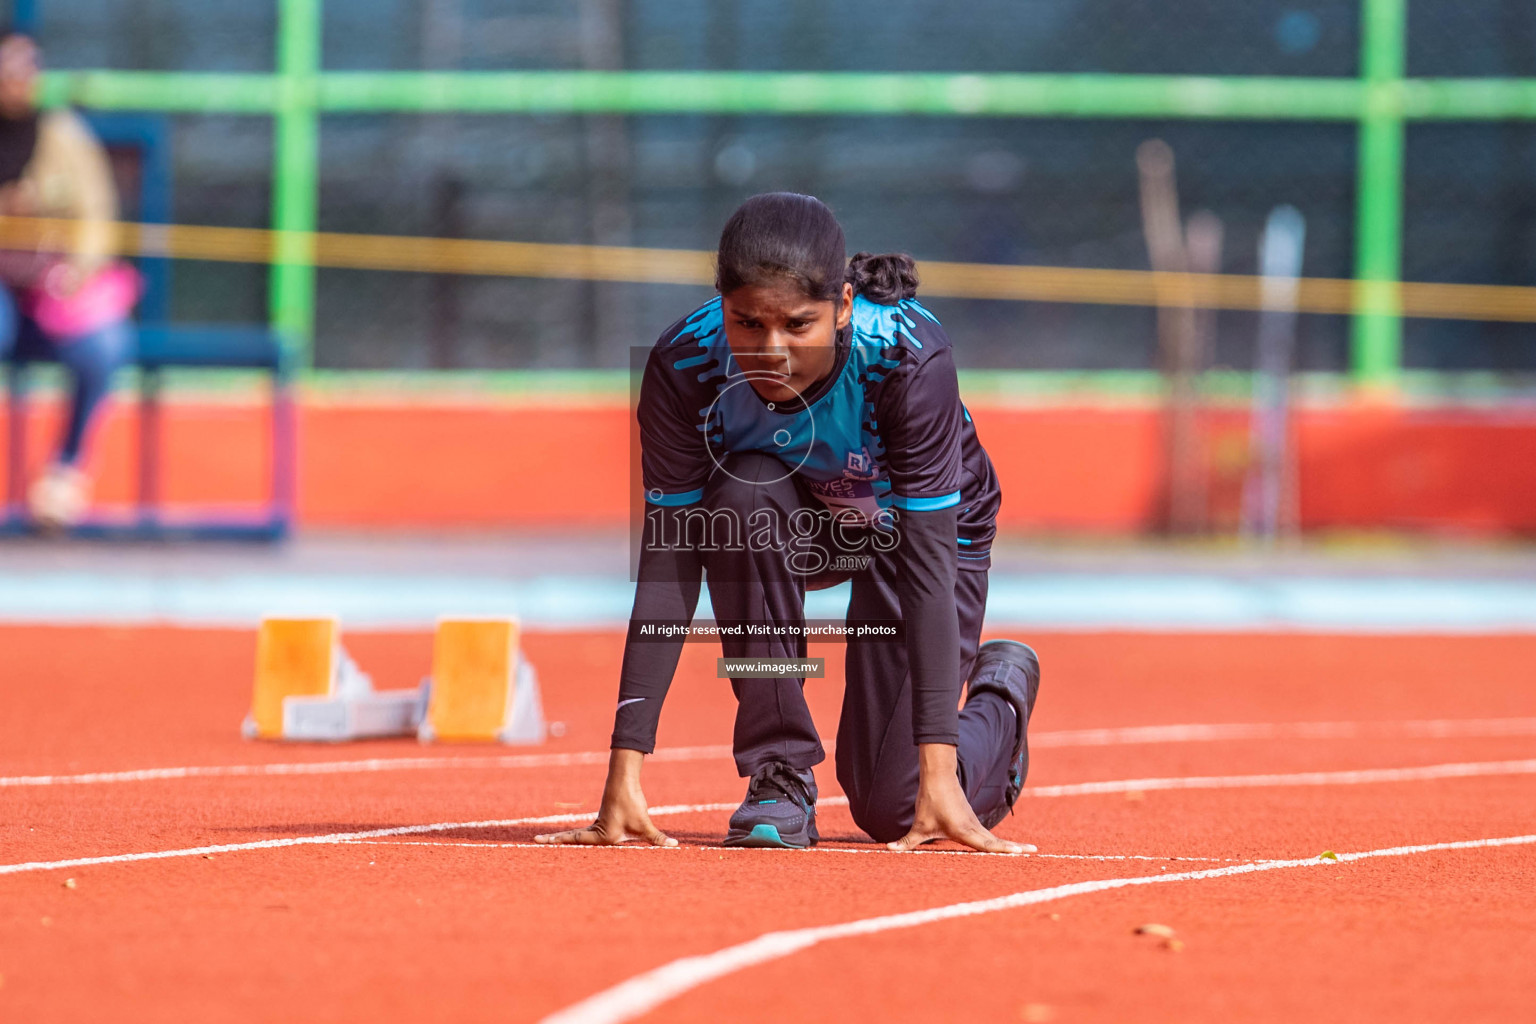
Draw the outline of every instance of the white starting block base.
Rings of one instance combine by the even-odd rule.
[[[425,682],[416,690],[374,691],[371,678],[360,669],[339,643],[334,652],[335,669],[329,694],[317,696],[288,695],[282,699],[282,739],[290,741],[337,742],[360,739],[415,735],[423,720],[428,701],[428,687]],[[241,728],[247,739],[256,736],[255,718],[248,716]]]
[[[361,696],[315,697],[288,696],[283,703],[283,736],[284,740],[337,742],[358,739],[415,735],[422,720],[427,702],[427,693],[425,687],[412,691],[376,692]]]
[[[519,655],[508,721],[498,737],[503,744],[542,744],[547,737],[547,725],[544,717],[537,674],[531,663]]]

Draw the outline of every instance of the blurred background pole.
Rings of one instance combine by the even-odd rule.
[[[631,197],[629,183],[629,132],[624,116],[594,112],[583,118],[587,185],[586,194],[591,242],[596,245],[625,246],[632,244]],[[616,367],[626,365],[628,347],[639,342],[632,327],[634,316],[626,306],[624,285],[610,282],[589,282],[584,320],[588,333],[588,359],[591,365]],[[624,68],[625,0],[581,0],[578,11],[579,50],[583,67],[590,71],[617,72]]]
[[[420,169],[422,190],[430,199],[432,233],[443,238],[467,237],[465,210],[466,182],[454,162],[458,119],[450,114],[417,118],[413,164]],[[441,273],[431,275],[428,365],[435,369],[456,369],[461,363],[463,279],[458,275]],[[463,64],[465,21],[460,0],[426,0],[420,11],[423,67],[431,71],[454,72]]]
[[[1205,416],[1205,380],[1215,355],[1218,309],[1195,305],[1190,322],[1191,333],[1182,356],[1182,373],[1187,406],[1183,411],[1186,446],[1183,478],[1188,492],[1182,500],[1187,520],[1184,533],[1203,533],[1212,529],[1213,449],[1210,425]],[[1196,210],[1184,224],[1184,244],[1188,270],[1194,274],[1220,274],[1224,239],[1224,225],[1220,218],[1208,210]]]
[[[304,369],[314,364],[313,336],[315,293],[315,272],[312,259],[313,239],[308,235],[316,229],[318,200],[318,131],[317,100],[321,37],[321,0],[279,0],[277,63],[279,79],[279,103],[274,134],[273,227],[278,233],[269,281],[269,320],[295,345],[294,362]]]
[[[1243,494],[1243,534],[1272,544],[1280,534],[1294,532],[1297,522],[1295,455],[1291,439],[1291,408],[1290,377],[1294,363],[1298,284],[1304,252],[1305,221],[1295,206],[1277,207],[1267,219],[1260,246],[1263,310],[1260,317],[1253,387],[1251,431],[1251,457]]]
[[[1388,392],[1396,387],[1401,369],[1401,332],[1399,282],[1401,263],[1402,200],[1405,127],[1402,108],[1402,80],[1405,69],[1406,33],[1406,0],[1363,0],[1361,74],[1366,83],[1366,104],[1358,135],[1355,276],[1363,309],[1356,314],[1352,326],[1351,371],[1356,384],[1367,391]]]
[[[1164,287],[1157,286],[1159,361],[1166,385],[1165,435],[1167,506],[1167,531],[1178,536],[1201,532],[1205,519],[1206,494],[1203,450],[1199,430],[1199,400],[1197,385],[1200,339],[1196,312],[1187,294],[1164,294]],[[1191,255],[1180,216],[1174,154],[1170,146],[1161,139],[1150,139],[1137,148],[1136,159],[1139,175],[1143,227],[1152,270],[1157,274],[1182,275],[1191,271]],[[1202,239],[1202,254],[1210,262],[1211,238]],[[1219,232],[1214,243],[1219,260]]]
[[[14,0],[12,7],[11,27],[15,30],[35,37],[39,29],[37,0]]]

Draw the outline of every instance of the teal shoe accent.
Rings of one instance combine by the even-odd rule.
[[[757,824],[748,832],[730,834],[723,845],[730,847],[772,848],[796,850],[806,849],[807,844],[786,841],[776,826],[769,824]],[[810,845],[814,845],[817,840],[813,825],[811,831]]]
[[[748,844],[786,848],[795,848],[791,844],[784,842],[776,826],[765,824],[760,824],[753,827],[748,837]]]

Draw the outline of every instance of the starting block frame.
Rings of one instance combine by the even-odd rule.
[[[415,735],[421,742],[497,742],[507,744],[535,744],[544,742],[547,732],[536,671],[520,651],[520,626],[516,618],[445,618],[439,621],[434,639],[432,674],[415,690],[379,691],[343,648],[337,618],[264,618],[258,634],[252,707],[241,728],[247,738],[295,741],[328,742]]]
[[[335,618],[266,618],[258,634],[255,684],[251,711],[241,727],[246,738],[325,742],[410,735],[419,728],[426,708],[426,689],[375,692],[371,678],[356,665],[340,642],[339,624]]]
[[[427,709],[417,733],[421,742],[498,742],[506,744],[535,744],[544,742],[547,734],[537,674],[520,650],[521,625],[516,618],[444,618],[439,621],[435,635],[432,676],[424,684],[430,694]]]

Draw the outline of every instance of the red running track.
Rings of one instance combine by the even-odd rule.
[[[590,814],[598,794],[621,638],[610,634],[535,634],[526,641],[564,736],[532,750],[421,747],[407,740],[324,747],[244,743],[253,635],[220,631],[0,628],[0,1021],[534,1021],[575,1006],[585,1020],[1352,1020],[1530,1020],[1536,986],[1536,845],[1441,849],[1333,863],[1315,856],[1536,835],[1536,637],[1031,636],[1046,665],[1029,796],[999,832],[1038,845],[1039,857],[888,853],[865,841],[840,806],[823,808],[824,847],[808,852],[721,850],[726,810],[684,810],[657,818],[681,849],[549,849],[524,845],[543,825],[525,822],[336,841],[369,830]],[[704,645],[689,648],[662,725],[661,744],[685,758],[650,762],[645,784],[652,805],[734,805],[743,789],[724,755],[733,704]],[[1069,885],[1172,874],[1185,880],[1020,901],[985,913],[832,937],[797,950],[792,939],[750,945],[741,965],[711,955],[771,932],[832,926]],[[348,646],[381,685],[409,685],[428,667],[429,636],[363,634]],[[136,769],[368,761],[394,762],[394,769],[81,781],[56,777]],[[1186,733],[1080,735],[1077,730],[1189,724],[1254,724],[1237,740]],[[284,845],[65,867],[53,862],[260,843]],[[838,685],[812,681],[812,706],[827,736],[835,729]],[[1083,795],[1077,783],[1205,778],[1206,782],[1135,783]],[[1132,932],[1149,921],[1174,928],[1176,943]],[[1439,765],[1473,765],[1471,777],[1433,778]]]

